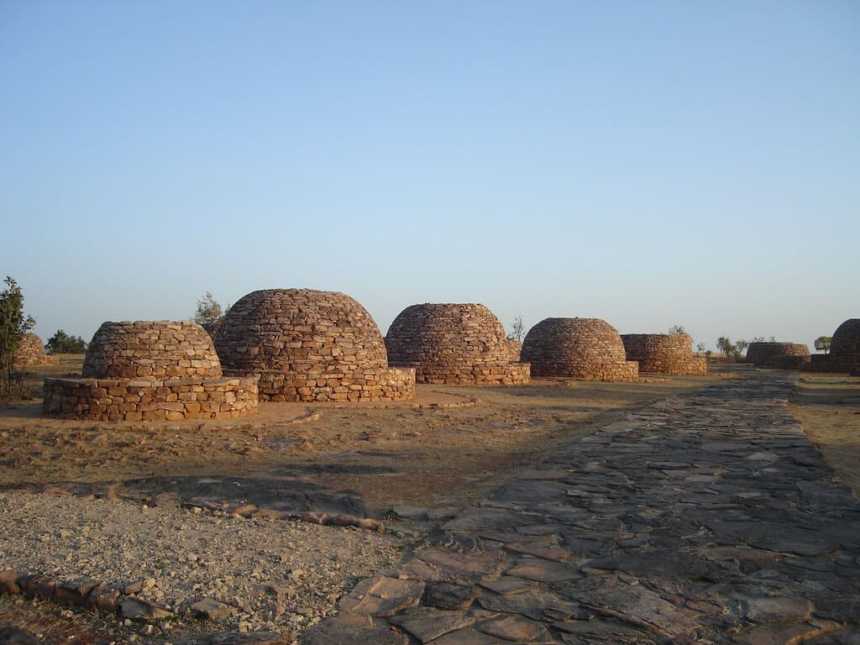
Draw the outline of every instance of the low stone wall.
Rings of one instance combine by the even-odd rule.
[[[685,334],[626,334],[621,336],[628,361],[638,361],[640,373],[659,373],[673,375],[704,375],[708,373],[707,358],[695,356],[692,351],[692,338]]]
[[[176,379],[129,379],[53,378],[45,379],[44,388],[43,413],[51,417],[117,422],[131,422],[157,420],[179,420],[205,418],[232,418],[255,413],[258,405],[258,389],[256,377],[225,377],[206,379],[189,377]]]
[[[56,358],[46,354],[41,338],[35,334],[28,333],[23,336],[15,353],[14,366],[16,369],[20,369],[34,366],[52,364],[56,362]]]
[[[835,357],[831,354],[813,354],[809,363],[803,364],[802,369],[806,371],[825,373],[850,373],[854,370],[860,368],[853,360],[847,359],[837,356]]]
[[[426,365],[416,372],[416,382],[421,383],[439,385],[510,385],[527,384],[530,380],[530,363],[510,363],[502,365],[485,365],[437,367]]]
[[[388,400],[406,400],[414,398],[416,380],[414,368],[375,368],[366,370],[362,373],[352,373],[348,375],[336,372],[315,374],[305,371],[290,373],[269,370],[256,373],[259,378],[259,396],[261,400],[277,402],[289,401],[306,402],[358,402]]]
[[[782,342],[752,342],[747,349],[746,359],[758,367],[779,367],[783,365],[796,363],[803,364],[804,359],[808,360],[810,355],[809,349],[805,344]],[[783,361],[781,357],[799,357],[801,361],[793,360]]]

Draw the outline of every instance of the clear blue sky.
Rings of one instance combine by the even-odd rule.
[[[687,2],[453,1],[405,2],[0,0],[0,210],[3,238],[0,272],[17,278],[43,337],[60,327],[88,338],[102,320],[188,318],[205,289],[228,303],[257,288],[304,287],[344,291],[366,305],[384,331],[401,308],[416,302],[483,302],[507,324],[520,313],[528,327],[549,315],[602,317],[624,332],[662,331],[679,322],[712,346],[718,335],[810,341],[860,312],[860,4],[857,0]]]

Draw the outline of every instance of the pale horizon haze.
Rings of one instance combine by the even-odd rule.
[[[488,305],[507,327],[520,314],[527,329],[547,316],[599,316],[623,333],[661,332],[678,323],[713,350],[717,337],[771,337],[810,344],[860,312],[860,7],[857,1],[597,2],[293,2],[0,0],[0,213],[3,245],[0,273],[17,279],[44,341],[59,328],[87,340],[104,320],[188,319],[207,289],[225,306],[255,289],[302,287],[346,292],[368,308],[383,332],[402,308],[420,302],[479,302]]]

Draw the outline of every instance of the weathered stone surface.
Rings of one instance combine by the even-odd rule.
[[[425,607],[410,609],[390,619],[393,624],[397,625],[423,643],[432,641],[447,633],[467,627],[475,622],[475,618],[461,611],[448,611]]]
[[[676,375],[702,375],[708,372],[707,358],[695,356],[692,350],[692,338],[686,334],[626,334],[621,336],[624,346],[627,360],[638,362],[640,373],[658,373]]]
[[[219,621],[227,618],[235,612],[234,608],[211,598],[205,598],[191,605],[190,609],[195,616],[205,619],[215,621]]]
[[[860,630],[860,503],[838,482],[785,407],[793,377],[787,373],[747,370],[743,379],[723,382],[694,393],[673,397],[639,410],[593,434],[554,448],[542,464],[494,491],[476,508],[467,509],[432,533],[436,547],[419,550],[397,575],[428,584],[420,605],[390,617],[405,628],[405,616],[416,619],[414,636],[442,643],[546,642],[593,643],[743,642],[760,644],[798,642],[815,637],[823,645],[846,643]],[[436,637],[427,618],[462,587],[478,589],[476,601],[450,614],[476,623]],[[536,624],[539,636],[522,631]]]
[[[799,369],[810,362],[810,354],[809,349],[805,344],[777,342],[751,342],[747,349],[746,356],[747,361],[759,367],[767,367],[789,369]]]
[[[420,581],[392,578],[384,576],[378,576],[360,583],[352,592],[342,599],[339,606],[341,611],[349,612],[355,614],[364,614],[379,617],[391,616],[404,609],[415,606],[420,600],[425,590],[425,583]]]
[[[542,623],[525,619],[517,616],[508,616],[484,622],[478,625],[479,630],[507,641],[522,642],[530,642],[538,640],[546,640],[550,639],[550,633]]]
[[[0,570],[0,593],[16,594],[21,592],[21,588],[17,582],[19,575],[17,571],[13,569]]]
[[[256,291],[246,295],[231,307],[215,337],[215,345],[223,365],[231,374],[258,375],[261,399],[276,401],[356,401],[412,399],[415,394],[415,370],[389,368],[384,341],[370,314],[357,302],[345,294],[304,289],[273,289]]]
[[[5,645],[38,645],[42,642],[32,634],[21,629],[11,626],[0,626],[0,644]]]
[[[603,320],[586,318],[547,318],[532,327],[524,339],[521,357],[523,361],[531,364],[532,376],[555,376],[607,381],[622,381],[635,380],[638,375],[638,364],[627,360],[623,342],[617,331]]]
[[[24,369],[30,367],[42,365],[52,364],[56,362],[55,357],[46,354],[43,343],[40,337],[33,333],[28,333],[23,335],[15,352],[13,363],[15,369]]]
[[[470,585],[462,585],[440,582],[431,582],[426,585],[423,601],[424,605],[441,609],[452,610],[465,609],[469,607],[477,595],[477,591],[475,587]]]
[[[186,321],[154,321],[112,322],[102,323],[88,346],[82,373],[84,377],[100,379],[121,378],[125,379],[146,378],[162,379],[184,377],[217,378],[222,376],[221,366],[211,339],[204,329],[195,323]]]
[[[87,351],[82,378],[49,378],[44,381],[43,413],[50,416],[114,422],[132,422],[154,420],[175,420],[199,418],[230,418],[255,413],[258,401],[257,377],[225,378],[211,339],[200,326],[190,322],[138,321],[117,323],[105,321],[96,333]]]
[[[489,308],[479,304],[436,304],[426,303],[409,306],[398,315],[389,328],[385,341],[391,365],[416,368],[416,382],[436,384],[519,384],[529,382],[529,365],[519,362],[519,349],[514,350],[507,338],[503,326]],[[512,359],[514,351],[518,357]]]
[[[146,622],[153,622],[170,618],[174,615],[166,609],[148,601],[139,598],[129,597],[123,597],[119,603],[119,610],[122,616],[131,620]]]

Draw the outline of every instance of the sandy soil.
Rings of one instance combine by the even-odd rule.
[[[283,403],[261,405],[259,415],[239,420],[117,426],[41,418],[39,399],[18,402],[0,411],[0,487],[16,487],[25,484],[113,484],[151,479],[146,489],[177,486],[170,478],[182,477],[183,494],[195,494],[186,488],[191,477],[245,477],[246,489],[274,479],[296,481],[331,490],[358,492],[372,511],[380,514],[393,504],[431,505],[469,502],[505,474],[527,465],[556,441],[613,419],[613,412],[641,405],[683,390],[700,387],[720,377],[647,378],[630,385],[542,379],[523,387],[464,388],[419,385],[417,405],[411,402],[340,407]],[[81,367],[66,356],[62,364],[40,371],[54,373],[70,373]]]
[[[860,377],[822,374],[804,374],[799,380],[790,407],[793,414],[801,423],[805,432],[819,448],[827,461],[835,470],[838,478],[853,489],[856,496],[860,497],[860,403]]]

